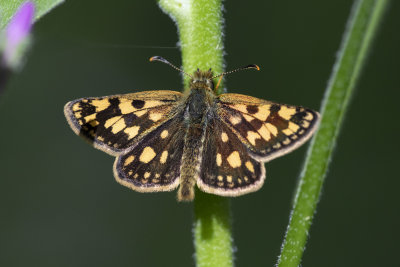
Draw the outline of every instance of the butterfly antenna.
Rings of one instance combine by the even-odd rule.
[[[158,56],[154,56],[149,59],[150,62],[157,61],[159,61],[169,65],[175,69],[188,76],[192,78],[193,78],[192,75],[191,75],[187,73],[181,69],[177,67],[162,57]]]
[[[261,68],[257,65],[253,64],[252,65],[248,65],[244,67],[239,68],[231,71],[225,72],[224,72],[213,77],[210,79],[214,79],[219,77],[222,76],[236,72],[243,70],[250,69],[255,69],[259,71],[260,69]]]
[[[220,79],[219,79],[215,89],[217,89],[219,86],[224,75],[230,74],[236,72],[243,70],[250,69],[255,69],[259,71],[260,69],[260,67],[258,65],[252,64],[230,71],[226,72],[224,72],[213,77],[210,79],[214,79],[220,77]]]

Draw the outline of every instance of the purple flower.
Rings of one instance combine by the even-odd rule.
[[[26,42],[29,35],[31,29],[34,16],[35,7],[33,2],[28,1],[21,5],[10,21],[5,30],[5,35],[3,36],[5,39],[5,44],[3,54],[3,60],[6,65],[11,66],[18,64],[19,58],[21,53],[19,48]]]

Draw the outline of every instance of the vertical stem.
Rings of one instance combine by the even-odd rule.
[[[312,219],[314,215],[328,167],[344,115],[356,83],[366,58],[378,25],[388,0],[356,0],[345,31],[342,42],[323,101],[321,111],[322,117],[320,127],[310,146],[297,190],[285,239],[282,246],[282,251],[276,266],[282,267],[296,267],[300,265]]]
[[[182,55],[183,69],[187,72],[191,73],[198,68],[205,70],[212,68],[215,74],[223,71],[223,60],[222,9],[221,0],[159,0],[160,6],[177,24]],[[194,236],[194,242],[196,253],[196,265],[200,267],[210,266],[221,267],[228,267],[233,265],[231,229],[229,199],[204,193],[197,190],[194,202],[194,224],[193,228]],[[189,90],[188,85],[189,79],[184,75],[185,91]]]
[[[161,7],[177,24],[182,55],[183,69],[190,74],[198,68],[205,70],[212,68],[215,73],[221,73],[223,69],[223,45],[222,22],[222,7],[221,0],[160,0],[159,3]],[[188,77],[184,76],[184,80],[185,90],[188,90]]]
[[[204,193],[198,190],[197,189],[194,205],[195,220],[194,225],[194,232],[196,255],[196,262],[198,267],[228,267],[233,266],[231,227],[230,212],[230,199]]]

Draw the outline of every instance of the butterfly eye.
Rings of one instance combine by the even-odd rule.
[[[208,87],[212,90],[214,90],[214,84],[212,80],[210,79],[211,80],[206,80],[206,83]]]

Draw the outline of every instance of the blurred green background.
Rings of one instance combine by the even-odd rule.
[[[179,65],[181,61],[175,24],[158,7],[155,1],[105,0],[69,0],[35,23],[34,42],[23,70],[12,77],[0,101],[0,266],[194,266],[192,232],[192,204],[175,202],[175,193],[142,194],[127,189],[114,181],[112,170],[113,158],[91,147],[73,133],[62,114],[65,102],[78,98],[159,89],[181,90],[181,75],[164,64],[148,63],[149,56],[160,55]],[[388,9],[345,119],[312,228],[302,266],[400,266],[398,256],[400,232],[398,154],[400,148],[399,133],[400,36],[398,32],[400,3],[393,0]],[[227,76],[226,85],[229,92],[235,92],[284,103],[302,105],[318,110],[330,74],[352,4],[349,0],[323,1],[313,0],[303,1],[225,1],[225,57],[227,70],[249,64],[260,64],[261,72],[246,71]],[[231,200],[232,205],[236,266],[273,266],[277,259],[287,224],[294,190],[305,155],[306,144],[301,149],[267,164],[267,180],[261,191]]]

